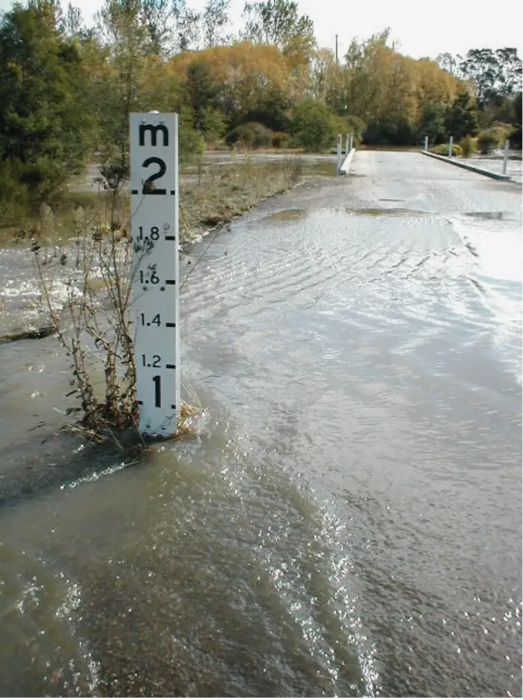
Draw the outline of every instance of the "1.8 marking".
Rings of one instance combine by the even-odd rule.
[[[159,240],[160,237],[159,228],[153,225],[150,230],[149,236],[145,235],[144,237],[144,231],[141,225],[139,228],[139,233],[137,239],[140,240],[148,240],[150,237],[150,240],[155,241]]]

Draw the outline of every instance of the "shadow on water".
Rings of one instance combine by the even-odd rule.
[[[10,470],[0,475],[0,504],[1,508],[35,497],[47,491],[62,487],[72,481],[93,477],[117,466],[122,468],[129,463],[136,463],[139,456],[139,449],[133,436],[118,435],[122,445],[128,444],[128,451],[124,454],[116,445],[108,443],[102,446],[97,446],[73,436],[62,433],[40,431],[39,440],[34,440],[29,432],[22,442],[9,445],[9,459],[12,464],[17,466],[16,470]]]

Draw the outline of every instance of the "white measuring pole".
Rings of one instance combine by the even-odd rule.
[[[342,148],[342,134],[338,134],[337,137],[337,175],[340,175],[341,162]]]
[[[350,147],[350,135],[348,134],[346,134],[345,141],[345,157],[347,157],[349,153]]]
[[[425,136],[424,150],[427,151],[428,151],[428,145],[429,137],[427,136]]]
[[[130,114],[130,178],[131,200],[131,231],[133,246],[133,274],[132,289],[137,395],[139,407],[139,430],[143,435],[169,437],[176,433],[180,404],[179,270],[178,183],[178,114],[149,113]]]
[[[508,139],[505,141],[504,150],[503,171],[504,176],[505,175],[507,171],[508,159],[510,142]]]
[[[453,136],[450,136],[449,141],[449,146],[448,157],[451,158],[452,158],[453,146]]]

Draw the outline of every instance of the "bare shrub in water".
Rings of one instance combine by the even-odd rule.
[[[94,206],[86,210],[79,208],[64,226],[48,206],[42,207],[38,222],[19,230],[14,239],[30,241],[43,301],[59,339],[71,361],[71,390],[68,396],[78,398],[78,404],[67,410],[69,414],[81,414],[79,426],[95,441],[110,436],[119,444],[113,431],[131,428],[138,432],[138,407],[136,393],[136,371],[134,359],[134,335],[130,316],[133,280],[148,249],[135,248],[130,238],[130,221],[124,216],[129,206],[128,197],[116,194],[110,185],[96,196]],[[182,237],[189,239],[196,228],[223,224],[257,203],[260,199],[288,189],[300,179],[302,163],[299,157],[287,155],[277,169],[268,164],[255,164],[250,157],[242,165],[234,164],[219,172],[215,167],[199,174],[199,183],[182,185],[180,216]],[[192,434],[191,420],[200,410],[183,403],[176,437]]]
[[[132,281],[141,257],[133,261],[133,247],[130,240],[128,226],[115,222],[115,207],[112,199],[110,203],[112,225],[106,225],[102,211],[88,222],[82,209],[77,210],[75,217],[75,237],[65,246],[58,248],[46,245],[54,225],[54,218],[50,208],[44,209],[40,225],[31,229],[32,249],[43,299],[59,339],[71,360],[72,376],[70,382],[73,388],[69,395],[79,398],[80,407],[70,408],[69,413],[82,412],[81,424],[87,429],[99,433],[110,430],[137,426],[136,374],[133,336],[130,324],[130,313]]]

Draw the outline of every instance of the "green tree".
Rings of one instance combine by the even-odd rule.
[[[511,138],[515,146],[521,149],[522,145],[522,92],[520,91],[516,96],[513,101],[513,105],[514,115],[512,123],[514,124],[514,131]]]
[[[223,113],[218,109],[207,107],[204,112],[203,117],[203,124],[202,133],[206,143],[213,144],[223,136],[226,130],[227,124]]]
[[[180,111],[179,130],[179,156],[182,163],[192,162],[198,158],[204,151],[205,145],[202,135],[193,128],[194,116],[190,106],[182,106]]]
[[[439,144],[445,140],[446,133],[445,116],[446,108],[444,104],[439,103],[426,105],[423,109],[418,131],[418,138],[421,139],[428,135],[430,144]]]
[[[473,81],[477,90],[477,99],[479,107],[483,108],[488,102],[498,101],[504,97],[515,93],[521,89],[522,69],[522,63],[515,48],[503,48],[495,51],[490,49],[473,49],[469,51],[464,59],[459,64],[460,73],[463,78]]]
[[[456,142],[469,135],[474,137],[478,132],[479,128],[478,123],[478,115],[477,110],[471,99],[470,95],[466,92],[461,92],[449,107],[446,112],[445,117],[445,124],[447,135],[452,135]]]
[[[458,59],[448,52],[445,52],[438,55],[436,59],[442,70],[446,71],[452,75],[456,75],[458,70]]]
[[[193,118],[193,125],[196,130],[205,133],[207,120],[209,119],[209,110],[215,108],[215,103],[218,93],[218,89],[213,79],[211,71],[207,62],[203,60],[191,64],[187,70],[187,76],[184,87],[185,91],[186,99],[192,110]]]
[[[91,114],[83,88],[86,79],[77,45],[59,29],[62,17],[56,2],[40,0],[25,7],[18,4],[1,18],[0,29],[0,161],[14,173],[18,173],[20,184],[26,188],[32,198],[44,199],[54,195],[67,178],[81,166],[89,146]]]
[[[247,19],[243,37],[256,43],[273,44],[285,53],[294,56],[299,55],[307,59],[311,54],[315,44],[313,22],[308,16],[299,14],[297,1],[292,0],[260,0],[256,2],[246,3],[243,15]]]
[[[226,29],[229,23],[230,0],[208,0],[202,16],[204,41],[205,48],[221,44],[226,42],[228,38],[225,34]]]
[[[291,131],[295,143],[310,151],[320,151],[329,148],[333,143],[336,137],[336,129],[337,125],[336,118],[327,106],[310,98],[307,98],[298,104],[294,111],[292,120]]]
[[[80,8],[76,7],[69,3],[65,14],[61,22],[60,29],[67,38],[72,39],[79,37],[81,35],[83,26],[82,14]]]
[[[186,0],[172,0],[172,18],[174,21],[174,47],[175,51],[180,52],[191,50],[198,46],[200,38],[201,22],[201,14],[187,6]]]

